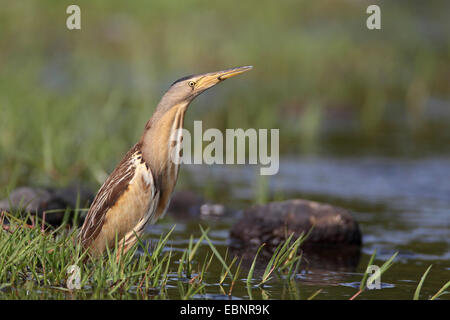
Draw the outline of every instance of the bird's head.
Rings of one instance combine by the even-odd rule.
[[[192,75],[181,78],[174,82],[166,93],[164,97],[166,108],[167,105],[188,104],[196,97],[203,92],[221,82],[227,79],[245,72],[251,70],[253,66],[245,66],[214,72]]]
[[[142,145],[142,153],[155,172],[163,172],[160,170],[165,170],[168,160],[169,151],[164,149],[168,146],[167,141],[171,135],[173,129],[175,124],[177,130],[182,125],[185,111],[190,102],[197,96],[208,89],[227,79],[245,72],[252,69],[252,66],[244,66],[220,71],[201,74],[187,76],[175,81],[164,95],[158,105],[152,117],[146,124],[144,133],[141,139]]]

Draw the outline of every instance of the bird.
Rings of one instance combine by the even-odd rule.
[[[175,81],[164,94],[151,117],[145,125],[143,133],[140,139],[125,155],[100,188],[91,205],[78,235],[82,247],[94,256],[102,256],[108,248],[112,249],[117,245],[120,254],[125,253],[136,243],[148,224],[154,224],[159,218],[163,217],[167,209],[176,184],[179,170],[179,162],[173,160],[169,154],[174,142],[173,135],[179,135],[183,126],[185,112],[192,101],[203,92],[227,79],[251,70],[253,66],[244,66],[220,71],[186,76]],[[177,141],[181,142],[182,136],[176,136]]]

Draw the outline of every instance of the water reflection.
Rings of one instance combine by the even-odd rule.
[[[351,274],[355,272],[359,264],[362,249],[358,246],[314,246],[312,245],[302,248],[302,258],[299,266],[298,273],[295,278],[301,280],[304,284],[319,285],[337,285],[341,282],[345,281]],[[242,259],[242,267],[247,273],[250,268],[257,252],[257,248],[240,248],[232,246],[230,251],[231,255],[235,255]],[[273,254],[273,248],[263,248],[260,252],[256,261],[254,273],[254,278],[259,278],[263,275],[265,268]]]

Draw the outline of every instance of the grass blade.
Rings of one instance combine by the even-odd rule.
[[[376,254],[376,249],[375,249],[368,263],[367,267],[360,284],[359,290],[362,291],[364,290],[368,276],[368,270],[369,266],[371,266],[375,258]]]
[[[428,274],[432,267],[432,265],[430,265],[425,272],[421,278],[421,279],[415,291],[414,295],[413,300],[419,300],[419,297],[422,286]]]
[[[446,294],[446,292],[444,292],[449,286],[450,288],[450,281],[449,281],[436,293],[433,297],[432,296],[430,300],[434,300],[444,294]]]

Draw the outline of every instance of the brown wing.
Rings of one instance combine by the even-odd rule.
[[[142,157],[140,153],[140,144],[138,143],[129,150],[125,156],[104,183],[97,194],[90,208],[80,232],[79,238],[86,249],[90,244],[98,235],[101,230],[105,220],[106,212],[115,205],[116,202],[127,189],[130,182],[133,177],[136,167],[133,158]]]

